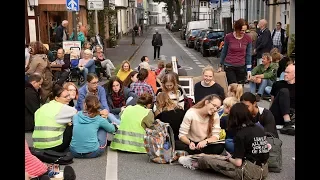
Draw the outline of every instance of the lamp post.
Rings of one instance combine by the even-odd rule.
[[[135,45],[135,34],[134,30],[135,22],[135,17],[134,10],[135,4],[135,0],[129,0],[130,4],[131,2],[132,12],[132,45]]]
[[[37,0],[27,0],[29,4],[30,11],[34,10],[35,6],[36,1],[35,3],[35,1]]]

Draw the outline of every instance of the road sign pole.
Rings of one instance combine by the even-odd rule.
[[[99,33],[98,24],[98,11],[96,10],[94,11],[95,21],[95,27],[94,28],[96,35]]]
[[[72,15],[73,27],[73,31],[74,37],[73,35],[73,40],[75,41],[79,40],[78,39],[77,35],[78,37],[77,32],[77,24],[76,15],[76,11],[72,11]]]

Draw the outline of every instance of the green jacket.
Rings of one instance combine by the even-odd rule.
[[[251,75],[253,76],[263,74],[264,76],[263,80],[264,79],[270,79],[272,81],[276,81],[277,75],[278,63],[271,63],[269,67],[266,69],[265,69],[263,64],[261,64],[257,66],[252,70]]]
[[[81,47],[82,47],[86,39],[83,33],[84,32],[78,32],[77,35],[77,37],[78,35],[77,40],[81,42]],[[74,33],[72,33],[70,37],[70,40],[73,40]]]

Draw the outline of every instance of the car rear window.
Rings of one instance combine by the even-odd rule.
[[[201,30],[192,30],[191,33],[192,36],[196,36],[199,32]]]
[[[224,32],[209,32],[207,36],[207,38],[212,39],[220,38],[224,36]]]

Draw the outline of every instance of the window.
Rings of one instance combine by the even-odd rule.
[[[207,2],[202,2],[204,1],[200,2],[200,7],[207,7]]]
[[[216,31],[217,32],[208,32],[207,38],[209,39],[213,39],[222,38],[224,36],[224,32],[220,32]]]
[[[162,12],[166,12],[166,7],[162,7]]]
[[[162,22],[166,22],[166,16],[162,16]]]

